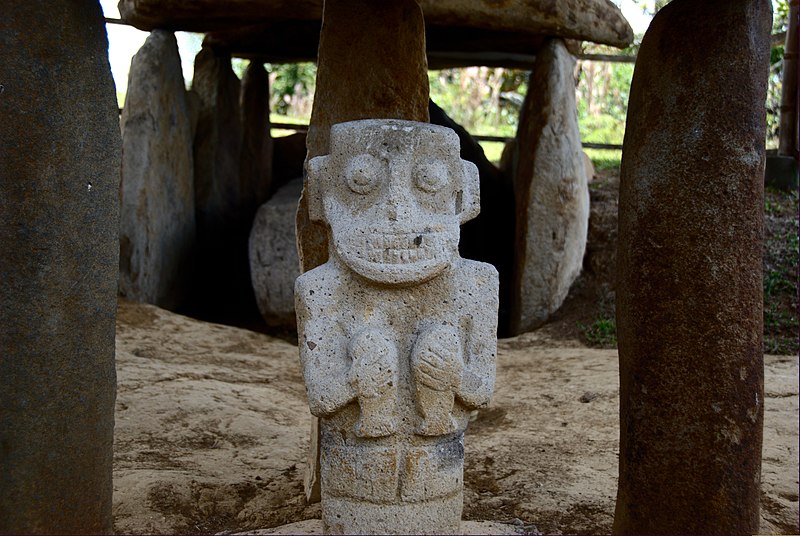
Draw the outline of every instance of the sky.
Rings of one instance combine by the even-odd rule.
[[[144,42],[149,32],[139,31],[132,27],[116,24],[107,24],[107,30],[109,41],[109,57],[113,76],[117,86],[118,93],[124,93],[127,87],[128,72],[130,67],[131,59]],[[199,40],[190,38],[188,33],[177,32],[176,36],[181,57],[184,79],[188,81],[192,79],[193,59],[199,51]],[[640,7],[631,0],[616,0],[622,11],[636,34],[642,33],[646,30],[651,18],[643,13]],[[110,18],[120,18],[117,6],[118,0],[99,0],[105,15]]]

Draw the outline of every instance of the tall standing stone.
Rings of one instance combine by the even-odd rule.
[[[111,533],[112,459],[115,389],[114,344],[118,266],[118,198],[120,159],[120,139],[117,104],[108,59],[106,31],[98,2],[59,1],[45,3],[21,1],[5,2],[0,21],[0,191],[0,430],[0,533]]]
[[[242,122],[240,106],[241,83],[231,67],[231,58],[228,53],[204,46],[196,58],[192,90],[198,104],[196,130],[194,139],[195,199],[197,234],[197,261],[195,265],[191,310],[203,318],[217,320],[241,316],[243,312],[256,309],[250,280],[247,242],[255,206],[247,208],[247,191],[242,187],[241,163],[242,153]]]
[[[521,115],[516,144],[518,154],[514,180],[516,207],[516,255],[511,296],[511,332],[515,334],[530,330],[542,324],[564,301],[572,283],[579,275],[585,250],[589,215],[589,195],[577,117],[573,71],[575,60],[561,39],[550,39],[538,53]]]
[[[230,54],[204,46],[195,59],[192,90],[199,98],[199,109],[194,144],[195,168],[195,193],[198,229],[202,235],[216,234],[223,232],[233,225],[242,195],[240,184],[240,161],[242,142],[242,132],[239,102],[241,84],[232,69]]]
[[[188,289],[189,275],[192,271],[191,260],[195,239],[194,175],[191,126],[177,43],[173,34],[163,30],[153,30],[132,61],[125,105],[121,120],[123,142],[120,239],[120,293],[129,299],[174,309],[180,305]]]
[[[657,14],[643,40],[632,85],[620,183],[617,318],[620,361],[620,473],[614,532],[620,534],[737,534],[758,532],[763,403],[762,306],[762,273],[761,269],[766,85],[770,51],[771,7],[770,1],[675,0]]]
[[[241,96],[242,130],[243,136],[240,167],[241,191],[244,199],[243,203],[248,213],[254,213],[257,208],[268,199],[271,187],[273,143],[270,132],[269,85],[268,75],[262,63],[252,61],[244,73],[242,81]]]
[[[415,0],[400,0],[392,2],[374,2],[370,0],[329,0],[324,4],[314,105],[307,140],[307,160],[329,152],[330,127],[336,123],[367,118],[393,118],[427,122],[429,93],[425,39],[425,27],[421,8]],[[305,189],[297,211],[297,237],[302,273],[326,262],[328,255],[327,232],[321,223],[311,221],[308,214],[307,193]],[[306,494],[311,501],[319,498],[319,461],[317,421],[315,419],[312,432],[309,466],[306,476]]]

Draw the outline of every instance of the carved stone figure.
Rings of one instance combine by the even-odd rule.
[[[297,278],[295,293],[301,358],[311,411],[321,419],[322,516],[325,533],[458,533],[463,501],[463,436],[470,410],[487,404],[494,387],[498,296],[498,275],[493,266],[458,257],[459,226],[479,212],[478,173],[474,165],[459,158],[459,139],[452,130],[430,124],[396,120],[362,120],[332,126],[329,154],[308,161],[309,217],[328,225],[329,261]]]

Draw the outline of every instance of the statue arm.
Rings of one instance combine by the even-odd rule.
[[[298,326],[298,343],[305,384],[311,413],[318,417],[324,417],[336,412],[356,398],[356,394],[348,379],[350,361],[347,355],[347,343],[345,335],[334,319],[335,314],[332,310],[332,304],[326,303],[324,290],[314,283],[310,272],[298,278],[295,287],[295,297]]]
[[[472,409],[488,405],[494,389],[496,368],[497,338],[496,339],[499,286],[497,271],[490,265],[480,264],[473,288],[481,290],[470,313],[469,332],[465,334],[466,343],[464,349],[465,365],[456,395],[465,406]]]

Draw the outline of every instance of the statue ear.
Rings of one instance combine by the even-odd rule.
[[[328,171],[328,156],[318,156],[306,162],[307,176],[305,186],[305,193],[308,205],[309,217],[311,221],[323,222],[325,220],[323,200],[324,184]]]
[[[460,203],[457,199],[457,204],[456,211],[460,210],[460,223],[462,224],[476,217],[480,211],[480,186],[478,169],[474,163],[464,160],[462,161],[464,172],[462,184],[462,192],[460,192]]]

